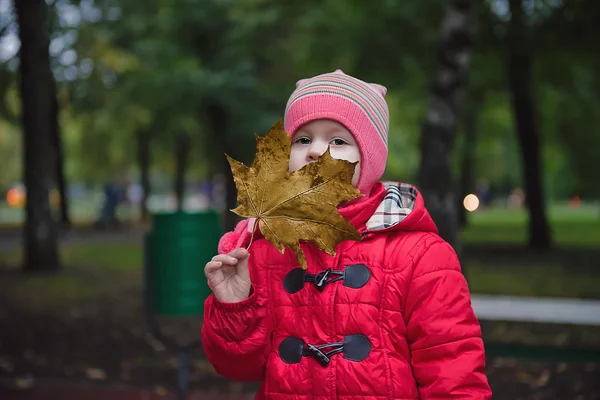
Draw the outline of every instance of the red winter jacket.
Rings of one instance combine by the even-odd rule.
[[[206,301],[202,339],[206,355],[218,373],[233,380],[262,381],[258,399],[430,399],[491,399],[491,393],[484,370],[485,358],[479,323],[471,307],[468,287],[453,249],[437,235],[437,229],[424,206],[422,198],[413,186],[395,183],[380,183],[368,199],[338,210],[362,233],[362,241],[346,241],[339,244],[335,256],[329,256],[310,243],[301,244],[308,263],[308,270],[301,270],[289,249],[282,255],[264,238],[255,239],[250,248],[249,266],[253,287],[250,297],[238,303],[221,303],[212,294]],[[236,231],[221,238],[220,253],[226,253],[246,241],[246,225],[242,222]]]

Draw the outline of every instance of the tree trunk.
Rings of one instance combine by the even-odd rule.
[[[49,189],[53,168],[54,155],[52,143],[52,131],[56,116],[54,112],[53,79],[49,61],[49,41],[47,25],[47,6],[45,0],[19,0],[14,2],[17,13],[21,45],[20,52],[20,89],[22,105],[22,120],[24,144],[24,178],[27,196],[26,207],[26,217],[24,231],[24,263],[23,267],[25,271],[47,271],[60,269],[56,223],[53,219],[49,199]]]
[[[143,194],[142,192],[141,206],[140,211],[141,213],[140,217],[142,221],[149,221],[149,213],[147,205],[149,196],[151,191],[151,187],[149,175],[150,163],[150,135],[146,132],[138,132],[137,136],[138,146],[138,160],[140,171],[140,177]]]
[[[472,46],[472,33],[474,13],[472,0],[450,0],[444,17],[437,52],[437,71],[431,88],[429,110],[421,132],[421,160],[418,183],[426,205],[439,230],[441,236],[459,252],[458,223],[452,173],[452,155],[456,131],[456,115],[460,92],[465,87]]]
[[[177,210],[182,211],[183,209],[185,192],[185,180],[188,163],[188,160],[190,148],[190,144],[189,135],[182,133],[176,136],[176,167],[175,188],[174,186],[177,202]]]
[[[522,0],[510,0],[511,18],[508,31],[508,47],[507,70],[514,118],[521,150],[525,185],[526,203],[529,214],[529,244],[531,248],[548,249],[551,245],[551,236],[546,216],[546,208],[541,175],[540,136],[536,118],[537,114],[534,104],[532,82],[532,49],[526,31],[525,17],[522,6]]]
[[[57,97],[56,89],[55,85],[53,89],[54,95],[53,110],[54,120],[52,126],[52,137],[56,158],[56,177],[60,198],[60,219],[61,225],[65,228],[70,228],[71,222],[69,212],[69,200],[65,175],[64,170],[64,159],[63,144],[60,129],[59,117],[60,107]]]
[[[483,100],[483,96],[479,93],[470,93],[470,97],[466,102],[464,110],[463,126],[464,140],[461,158],[460,175],[461,173],[459,195],[456,202],[459,227],[462,228],[466,227],[468,223],[467,212],[463,203],[464,197],[475,191],[474,172],[474,162],[476,146],[477,128],[477,119]]]
[[[227,111],[221,104],[213,103],[207,107],[207,118],[209,119],[211,132],[212,144],[215,149],[214,156],[214,162],[222,172],[226,182],[225,191],[226,205],[224,214],[222,217],[223,230],[228,231],[233,230],[239,219],[231,210],[237,207],[237,189],[234,182],[230,166],[225,156],[225,152],[235,157],[231,152],[231,149],[227,141],[228,127],[228,116]]]

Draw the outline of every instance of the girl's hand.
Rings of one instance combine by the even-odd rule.
[[[251,286],[251,282],[248,267],[249,252],[243,248],[236,248],[228,254],[220,254],[213,257],[211,261],[206,264],[204,271],[210,286],[216,298],[220,301],[226,303],[232,303],[239,302],[249,297]]]

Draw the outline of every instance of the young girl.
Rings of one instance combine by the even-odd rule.
[[[468,287],[453,248],[438,236],[436,227],[425,208],[423,198],[413,186],[391,182],[379,183],[386,164],[389,119],[385,87],[364,82],[338,71],[298,81],[285,109],[284,128],[293,137],[289,167],[291,172],[317,160],[329,146],[332,157],[358,163],[352,183],[365,195],[337,208],[361,233],[361,241],[344,241],[337,246],[335,257],[320,251],[311,242],[301,242],[309,266],[306,271],[299,267],[293,254],[287,249],[283,255],[257,232],[248,252],[244,248],[249,242],[253,221],[245,220],[220,240],[219,253],[204,268],[213,293],[206,301],[202,340],[205,353],[217,372],[230,379],[262,381],[258,399],[491,399],[491,393],[484,370],[485,358],[479,323],[472,310]]]

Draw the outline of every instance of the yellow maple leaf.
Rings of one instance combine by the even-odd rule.
[[[360,235],[350,222],[338,213],[337,206],[360,196],[360,191],[352,185],[352,178],[357,163],[332,158],[328,149],[317,161],[293,172],[288,171],[291,143],[291,138],[285,131],[280,119],[268,132],[264,137],[257,137],[257,152],[250,168],[226,155],[231,167],[237,190],[238,207],[230,211],[246,218],[256,218],[256,222],[265,238],[282,253],[288,247],[293,250],[300,265],[306,270],[306,260],[299,244],[300,240],[314,243],[319,249],[331,255],[335,255],[335,249],[338,243],[345,240],[360,240]]]

